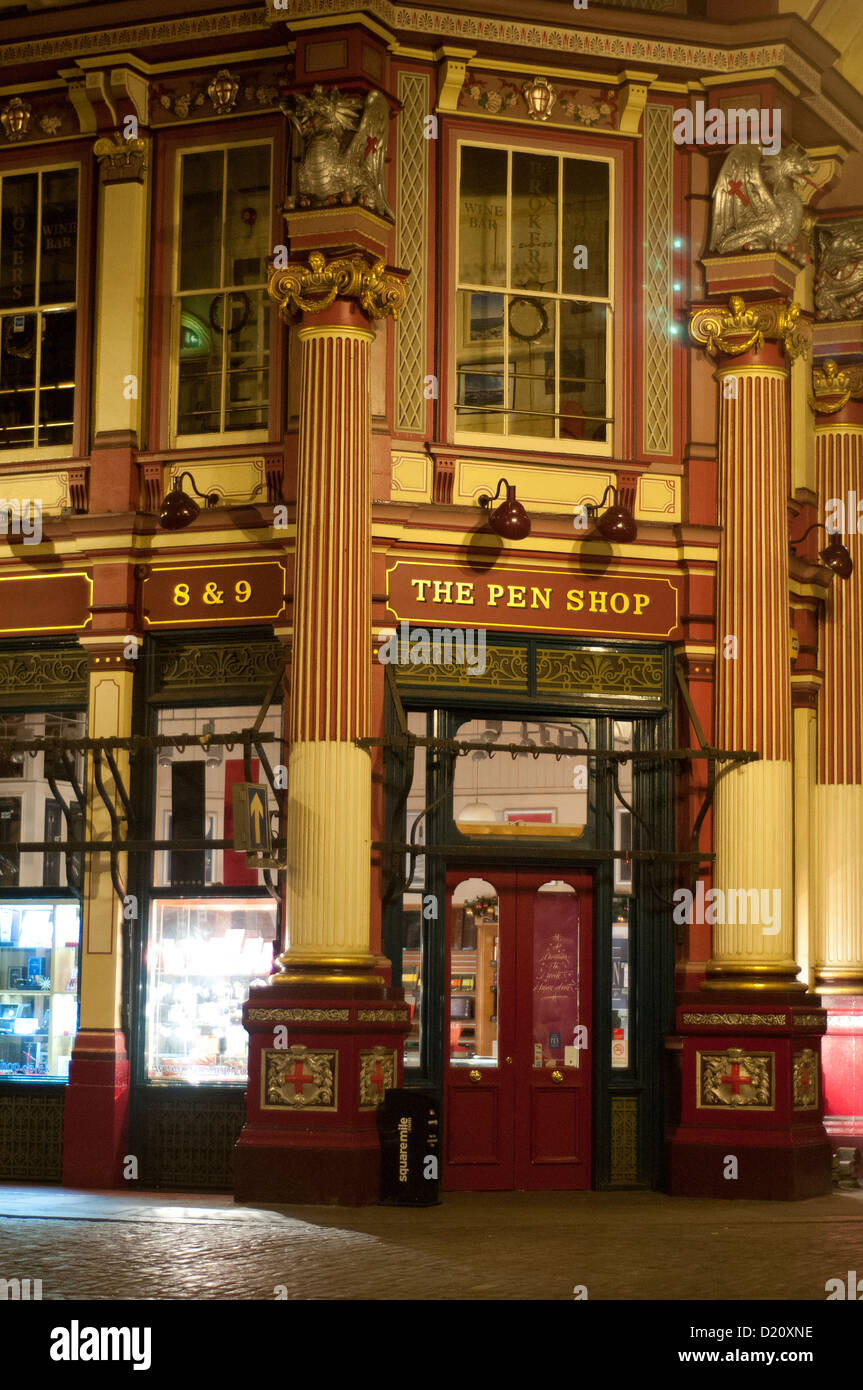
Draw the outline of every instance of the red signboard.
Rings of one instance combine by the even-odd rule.
[[[0,576],[0,634],[64,632],[81,631],[90,623],[93,585],[90,576],[84,572],[66,572],[54,574]]]
[[[551,571],[523,566],[496,566],[480,574],[470,568],[445,563],[398,561],[387,572],[388,607],[395,619],[453,628],[515,629],[536,632],[668,639],[680,635],[680,588],[677,580],[617,573],[600,575],[574,571]]]
[[[144,625],[148,628],[273,621],[285,612],[286,567],[278,560],[240,560],[218,564],[153,566],[142,584],[142,609]]]

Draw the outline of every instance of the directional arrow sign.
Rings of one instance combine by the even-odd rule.
[[[270,822],[267,804],[267,788],[264,784],[235,783],[233,787],[234,833],[234,848],[239,851],[271,854],[270,832]]]

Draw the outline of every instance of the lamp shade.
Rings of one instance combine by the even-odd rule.
[[[163,529],[172,530],[178,530],[183,529],[192,523],[199,514],[200,509],[194,500],[184,492],[180,486],[179,481],[175,481],[173,488],[163,500],[159,513],[159,524]]]
[[[637,526],[631,512],[625,507],[617,503],[607,509],[597,521],[597,530],[602,537],[609,542],[626,543],[634,541],[637,535]]]
[[[531,528],[530,519],[523,506],[516,500],[516,488],[512,485],[506,483],[506,497],[491,515],[489,521],[490,528],[501,537],[513,540],[523,539],[530,534]]]
[[[832,535],[828,545],[820,553],[820,560],[842,579],[847,580],[853,572],[853,561],[849,551],[839,538],[839,533]]]
[[[475,801],[464,806],[457,816],[457,822],[465,824],[489,824],[496,822],[496,814],[494,808],[487,803]]]

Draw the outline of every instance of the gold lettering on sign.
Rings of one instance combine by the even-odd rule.
[[[209,606],[225,604],[224,590],[219,589],[216,581],[208,581],[204,583],[200,595],[204,604]],[[238,580],[234,586],[234,598],[237,603],[247,603],[252,596],[252,584],[247,580]],[[173,591],[173,603],[178,606],[187,606],[190,601],[190,591],[188,582],[182,582],[175,585]]]

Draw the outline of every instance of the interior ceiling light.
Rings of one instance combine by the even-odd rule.
[[[853,572],[853,560],[847,547],[841,542],[839,532],[829,532],[825,523],[815,522],[798,538],[790,544],[796,555],[797,548],[813,530],[822,529],[828,532],[830,539],[826,547],[818,553],[822,563],[844,580],[849,579]]]
[[[588,516],[595,524],[597,533],[609,542],[622,543],[631,543],[637,538],[637,526],[632,512],[621,503],[619,490],[610,484],[598,504],[587,504],[585,510]],[[599,517],[599,511],[604,505],[610,492],[613,498],[612,505]]]
[[[489,509],[499,496],[502,487],[506,487],[506,497],[489,517],[489,525],[492,531],[505,539],[520,540],[529,535],[531,530],[530,519],[523,506],[516,500],[516,488],[503,478],[499,482],[494,495],[482,494],[478,500],[481,507]]]
[[[159,526],[170,531],[183,529],[192,523],[199,514],[200,509],[196,502],[182,488],[183,479],[188,479],[195,494],[204,500],[208,508],[215,506],[218,501],[218,495],[214,492],[206,494],[198,489],[191,474],[185,470],[175,478],[171,490],[163,500],[159,512]]]

